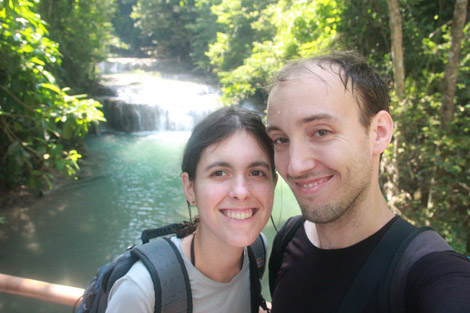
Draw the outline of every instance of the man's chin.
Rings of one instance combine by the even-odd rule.
[[[319,224],[325,224],[332,223],[338,220],[343,214],[345,210],[341,208],[333,207],[328,205],[311,207],[313,206],[304,206],[300,204],[303,217],[307,220],[314,223]]]

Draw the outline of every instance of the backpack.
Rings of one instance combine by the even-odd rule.
[[[348,291],[342,303],[338,312],[362,312],[369,300],[374,290],[378,285],[381,278],[385,276],[385,282],[379,289],[382,312],[404,312],[405,304],[405,288],[408,272],[415,262],[431,252],[453,250],[442,237],[429,227],[415,227],[401,218],[397,219],[389,228],[372,252],[359,272]],[[290,218],[279,232],[274,241],[269,264],[269,283],[271,295],[273,294],[278,272],[281,266],[284,253],[287,246],[305,220],[301,215]]]
[[[149,272],[154,286],[155,296],[155,313],[181,313],[192,312],[192,294],[188,274],[182,258],[176,246],[167,235],[175,234],[177,230],[181,229],[184,224],[171,224],[160,228],[143,230],[141,237],[142,244],[129,247],[127,251],[112,261],[99,268],[95,276],[91,279],[86,288],[77,312],[82,313],[104,313],[107,307],[109,293],[114,283],[128,272],[135,262],[141,260]],[[266,237],[261,233],[253,244],[247,248],[250,266],[250,287],[252,312],[258,312],[260,305],[264,305],[264,300],[261,295],[261,287],[260,278],[264,274],[267,245]]]

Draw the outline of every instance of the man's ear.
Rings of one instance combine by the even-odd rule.
[[[393,121],[390,115],[387,111],[382,110],[377,113],[373,118],[371,122],[371,130],[370,134],[371,138],[372,150],[374,154],[381,154],[389,145],[392,139],[393,133]]]
[[[194,189],[194,185],[193,181],[190,180],[189,175],[187,172],[183,172],[181,175],[181,177],[185,194],[187,200],[189,204],[194,205],[196,205],[196,199]]]

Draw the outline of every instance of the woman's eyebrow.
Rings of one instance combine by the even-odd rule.
[[[208,171],[212,169],[212,168],[221,167],[230,168],[234,167],[228,162],[222,161],[217,161],[208,165],[205,169],[205,171]],[[253,161],[255,162],[250,163],[248,167],[263,167],[267,169],[270,169],[271,167],[269,163],[265,161]]]
[[[205,169],[205,171],[211,170],[212,168],[219,167],[226,167],[231,168],[232,166],[231,167],[230,163],[223,161],[217,161],[208,165]]]
[[[264,161],[256,161],[251,163],[250,163],[249,167],[263,167],[267,169],[270,169],[271,167],[269,163]]]

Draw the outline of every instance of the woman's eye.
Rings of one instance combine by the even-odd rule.
[[[219,170],[214,172],[213,171],[212,176],[222,177],[220,176],[225,176],[227,175],[226,172],[222,171],[223,170]]]

